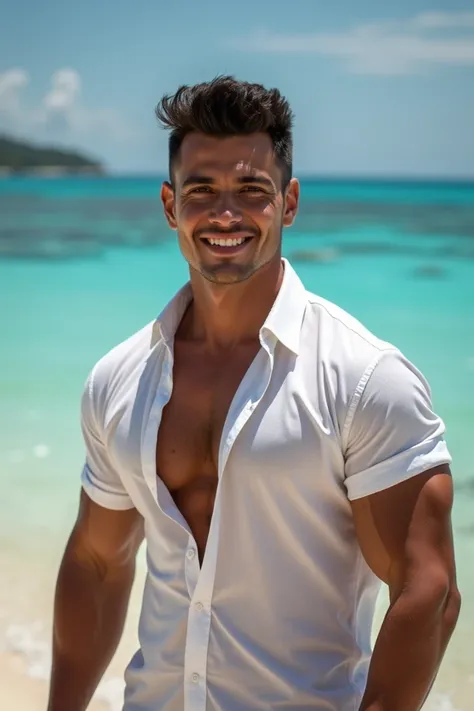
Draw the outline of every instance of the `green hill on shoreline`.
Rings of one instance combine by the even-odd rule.
[[[70,151],[48,146],[38,146],[10,137],[0,135],[0,172],[9,174],[14,173],[32,172],[42,174],[72,174],[81,173],[102,175],[105,171],[100,162],[89,158],[75,151]]]

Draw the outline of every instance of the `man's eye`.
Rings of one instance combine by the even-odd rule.
[[[187,193],[189,194],[202,193],[208,193],[212,192],[211,188],[208,186],[199,186],[192,189]]]
[[[252,185],[247,186],[243,187],[241,192],[255,192],[262,193],[264,192],[263,189],[258,186]]]

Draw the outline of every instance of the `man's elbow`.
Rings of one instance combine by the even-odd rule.
[[[449,588],[444,607],[443,616],[445,624],[449,631],[453,631],[457,624],[461,609],[462,601],[461,594],[456,583],[452,583]]]
[[[433,620],[438,619],[447,634],[451,634],[457,623],[461,608],[461,595],[456,583],[454,580],[447,576],[434,576],[431,580],[428,574],[424,581],[423,587],[425,595],[420,597],[420,607],[424,608],[427,617]]]
[[[454,628],[457,622],[460,612],[461,606],[461,595],[454,574],[449,574],[447,570],[442,573],[439,572],[430,576],[427,572],[425,580],[425,589],[431,590],[432,601],[436,604],[446,626]]]
[[[461,595],[455,580],[444,571],[436,570],[429,571],[425,570],[414,576],[409,584],[402,584],[398,581],[391,591],[392,606],[396,606],[399,610],[405,609],[409,616],[415,613],[419,619],[425,618],[432,621],[436,619],[442,622],[444,626],[454,629],[460,613],[461,605]]]

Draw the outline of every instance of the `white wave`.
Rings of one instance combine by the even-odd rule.
[[[14,624],[10,625],[6,630],[5,639],[5,651],[13,653],[22,657],[26,663],[28,676],[38,679],[48,679],[51,662],[51,654],[50,647],[47,643],[40,639],[40,634],[42,630],[42,625],[39,621],[29,626]]]
[[[16,654],[22,657],[26,663],[28,676],[46,681],[49,679],[51,664],[51,646],[42,639],[43,627],[42,622],[37,622],[29,626],[17,624],[11,625],[7,629],[5,637],[4,651]],[[113,678],[105,679],[99,684],[94,698],[106,704],[110,711],[122,711],[123,705],[124,680],[120,678]],[[446,694],[434,693],[429,698],[426,707],[426,711],[464,711],[454,706],[450,696]]]
[[[427,706],[426,711],[462,711],[454,706],[450,696],[446,694],[433,693],[429,698]]]
[[[2,651],[20,656],[26,664],[27,675],[31,678],[48,681],[50,676],[51,662],[51,645],[45,642],[42,636],[44,628],[40,621],[30,625],[12,624],[7,628]],[[110,678],[102,680],[97,689],[94,698],[106,704],[110,711],[121,711],[123,706],[124,680],[119,678]]]
[[[33,453],[35,457],[40,458],[46,458],[50,453],[50,449],[47,445],[43,444],[37,444],[33,449]]]
[[[95,697],[98,700],[107,704],[110,711],[122,711],[124,696],[124,680],[116,677],[101,682],[96,692]]]

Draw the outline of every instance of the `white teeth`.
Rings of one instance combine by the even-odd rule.
[[[245,241],[244,237],[240,238],[209,238],[208,240],[210,244],[214,246],[227,247],[237,246],[241,244]]]

